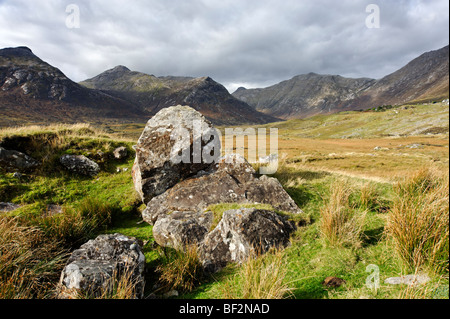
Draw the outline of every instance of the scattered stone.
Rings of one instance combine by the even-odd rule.
[[[421,144],[410,144],[406,146],[407,148],[414,149],[421,149],[425,147]]]
[[[129,237],[117,233],[112,235],[100,235],[94,240],[89,241],[73,252],[62,272],[59,284],[59,298],[64,299],[68,299],[75,298],[80,292],[92,296],[98,296],[105,290],[110,292],[111,286],[111,280],[117,276],[130,275],[132,280],[135,284],[135,298],[142,298],[145,284],[144,274],[145,258],[138,242],[135,238]]]
[[[122,146],[117,148],[113,151],[114,158],[119,160],[124,159],[128,156],[128,151],[126,147]]]
[[[426,275],[421,274],[423,275],[407,275],[399,277],[393,277],[387,278],[384,282],[388,284],[395,285],[403,284],[407,285],[412,286],[419,284],[424,284],[430,281],[432,279]]]
[[[341,286],[347,282],[343,279],[337,277],[329,276],[331,277],[327,277],[322,283],[323,286],[331,288],[337,288]]]
[[[297,214],[302,212],[292,199],[283,188],[277,179],[265,176],[257,177],[256,173],[252,167],[242,156],[236,154],[232,154],[221,158],[218,163],[210,171],[201,171],[195,176],[179,183],[161,195],[154,197],[151,201],[147,203],[147,207],[142,214],[144,220],[153,225],[160,217],[164,216],[173,211],[185,211],[201,213],[209,206],[214,204],[225,203],[255,204],[259,203],[264,204],[269,204],[276,209],[287,212]]]
[[[201,114],[188,106],[178,106],[163,109],[149,120],[135,148],[136,152],[136,157],[132,172],[134,184],[137,191],[145,204],[154,197],[161,194],[181,180],[191,176],[202,170],[208,169],[215,160],[209,161],[202,156],[199,163],[192,157],[195,149],[199,155],[207,155],[217,159],[220,155],[220,142],[218,134],[209,121]]]
[[[174,290],[172,290],[168,292],[163,295],[163,298],[167,299],[170,298],[174,297],[178,297],[179,295],[178,291]]]
[[[3,167],[7,169],[13,169],[26,170],[36,168],[39,164],[39,162],[27,155],[23,153],[17,151],[11,150],[7,150],[0,146],[0,167]]]
[[[53,204],[49,204],[48,206],[47,204],[47,215],[53,216],[59,214],[63,213],[63,207],[58,205]]]
[[[14,178],[21,179],[23,175],[21,173],[17,172],[16,171],[13,175]]]
[[[153,235],[156,241],[160,246],[181,249],[187,245],[198,244],[202,241],[209,231],[212,225],[214,216],[212,212],[199,213],[187,212],[174,212],[165,217],[158,219],[153,228]]]
[[[4,213],[7,212],[11,212],[21,207],[21,205],[10,203],[0,202],[0,212]]]
[[[67,169],[72,172],[78,174],[92,177],[96,175],[100,172],[100,168],[98,164],[93,161],[82,155],[63,155],[60,159],[61,164]]]
[[[211,272],[216,272],[231,262],[236,262],[241,263],[253,256],[267,252],[271,247],[283,248],[291,244],[289,240],[290,235],[296,228],[294,223],[289,221],[272,211],[253,209],[240,209],[225,211],[221,220],[215,229],[207,235],[199,247],[199,257],[206,271]]]

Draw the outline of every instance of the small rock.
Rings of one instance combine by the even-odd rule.
[[[126,158],[128,156],[128,152],[126,147],[122,146],[123,147],[119,147],[114,150],[113,153],[115,159],[119,159],[120,160]]]
[[[7,150],[0,146],[0,167],[4,167],[8,169],[14,169],[25,170],[35,168],[40,164],[36,160],[29,156],[20,152],[12,150]]]
[[[22,174],[18,172],[15,172],[13,175],[14,178],[21,179],[22,178]]]
[[[416,144],[410,144],[406,146],[407,148],[414,149],[421,149],[425,147],[421,144],[414,143]]]
[[[412,286],[419,284],[424,284],[430,281],[432,279],[426,275],[404,275],[406,276],[398,277],[393,277],[387,278],[384,282],[388,284],[394,285],[403,284],[407,285]]]
[[[96,175],[100,172],[100,168],[98,164],[93,161],[82,155],[63,155],[60,159],[61,164],[67,169],[71,172],[91,177]]]
[[[0,202],[0,212],[10,212],[15,210],[21,207],[20,205],[11,203]]]
[[[328,287],[333,288],[337,288],[341,286],[347,282],[344,279],[336,277],[330,276],[331,277],[327,277],[322,283],[322,285]]]
[[[178,291],[174,290],[171,290],[173,291],[170,291],[164,294],[163,297],[163,298],[167,299],[173,297],[178,297],[179,295]]]

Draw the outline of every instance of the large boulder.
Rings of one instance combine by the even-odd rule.
[[[144,220],[153,225],[159,218],[164,216],[173,211],[203,212],[207,207],[214,204],[225,203],[255,204],[259,203],[264,204],[270,204],[274,209],[296,214],[302,212],[296,204],[283,188],[277,179],[268,177],[264,175],[259,177],[257,176],[255,171],[252,167],[241,155],[231,154],[220,158],[217,164],[207,171],[201,171],[197,175],[180,182],[162,194],[155,197],[147,203],[147,207],[142,214]]]
[[[60,159],[61,164],[68,170],[76,174],[92,177],[96,175],[100,172],[100,168],[97,163],[89,159],[83,155],[63,155]]]
[[[296,228],[294,223],[288,220],[272,211],[253,209],[240,209],[225,211],[221,220],[215,229],[207,235],[199,247],[199,257],[205,269],[210,272],[216,272],[231,262],[241,263],[254,256],[265,253],[271,248],[283,248],[290,245],[290,235]]]
[[[161,194],[180,181],[193,175],[202,170],[208,169],[220,155],[220,142],[218,134],[209,121],[201,114],[188,106],[177,106],[163,109],[149,120],[135,147],[136,157],[132,172],[135,188],[145,204],[154,197]]]
[[[174,212],[158,220],[153,227],[153,235],[155,240],[160,246],[167,247],[171,247],[177,249],[181,249],[186,246],[191,245],[197,245],[202,242],[202,241],[209,232],[212,225],[214,216],[212,212],[199,213],[189,212]]]
[[[60,292],[58,297],[66,299],[76,298],[79,293],[85,294],[96,298],[106,291],[111,293],[112,281],[126,275],[135,286],[133,298],[142,298],[145,284],[144,275],[145,257],[142,252],[139,244],[136,239],[119,234],[101,235],[95,239],[89,241],[73,252],[62,272],[59,285]]]
[[[36,160],[29,156],[23,153],[13,150],[7,150],[0,146],[0,167],[6,168],[8,170],[12,169],[25,170],[32,169],[38,166],[40,164]]]

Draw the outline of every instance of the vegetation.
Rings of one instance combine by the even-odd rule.
[[[291,246],[281,252],[274,251],[251,259],[241,265],[230,265],[217,274],[205,277],[201,271],[195,248],[181,252],[156,246],[152,234],[152,226],[142,222],[140,213],[144,207],[136,196],[130,173],[134,159],[132,146],[140,127],[127,126],[126,137],[120,132],[120,126],[112,126],[108,131],[87,125],[61,125],[7,129],[0,131],[0,146],[25,152],[44,164],[35,172],[25,173],[19,179],[10,172],[0,171],[0,201],[22,205],[16,211],[0,213],[0,298],[53,298],[60,273],[70,252],[98,234],[119,232],[143,241],[143,251],[146,258],[146,295],[177,290],[182,298],[420,298],[448,298],[448,217],[449,194],[448,189],[448,129],[431,134],[419,134],[431,126],[445,127],[440,120],[448,118],[448,107],[435,104],[407,108],[394,108],[381,112],[350,112],[279,123],[279,149],[281,161],[275,176],[305,213],[298,216],[289,216],[299,227],[291,237]],[[63,154],[83,154],[99,162],[102,172],[94,178],[86,178],[67,173],[57,160]],[[123,276],[113,281],[101,298],[132,298],[133,284]],[[386,278],[425,272],[431,279],[430,283],[411,287],[402,285],[394,286],[383,283]],[[379,268],[380,286],[375,289],[365,285],[370,272],[369,264]],[[208,208],[215,213],[216,225],[225,210],[243,207],[235,204],[219,204]],[[338,288],[324,287],[321,282],[330,275],[345,279],[346,283]],[[122,161],[112,158],[111,153],[117,146],[126,146],[131,156]],[[389,131],[407,132],[406,136],[389,137],[380,132],[389,125]],[[359,138],[345,138],[352,127],[361,134]],[[403,114],[403,119],[391,122],[396,110]],[[49,205],[61,205],[61,212],[53,213]],[[271,209],[266,204],[256,208]],[[423,147],[406,147],[417,143]]]

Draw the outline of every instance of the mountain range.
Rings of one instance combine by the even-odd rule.
[[[112,69],[108,70],[93,78],[79,83],[91,89],[100,90],[105,93],[129,101],[147,113],[154,115],[163,108],[175,105],[189,105],[201,113],[215,124],[224,125],[231,125],[247,123],[261,124],[281,120],[274,117],[256,111],[246,103],[232,96],[223,85],[219,84],[209,77],[194,78],[190,77],[178,77],[172,76],[158,77],[139,72],[131,71],[126,66],[118,66]]]
[[[160,77],[130,70],[124,66],[118,66],[79,83],[74,82],[64,75],[60,70],[40,59],[27,47],[8,48],[0,49],[0,126],[9,126],[38,123],[62,122],[66,123],[83,122],[97,123],[112,122],[124,122],[143,123],[163,108],[178,104],[189,105],[200,112],[215,125],[261,124],[278,121],[282,119],[303,118],[322,113],[334,113],[346,110],[362,110],[383,105],[436,100],[449,97],[449,46],[439,50],[428,52],[415,59],[399,70],[379,80],[364,78],[353,79],[335,75],[322,75],[311,73],[296,76],[291,79],[266,88],[256,89],[239,88],[231,95],[223,85],[206,76],[197,78],[174,76],[166,76]]]
[[[152,75],[131,71],[123,66],[118,66],[80,84],[69,79],[58,69],[41,60],[27,47],[0,49],[0,126],[9,126],[29,123],[70,122],[125,122],[144,123],[162,108],[180,104],[187,104],[201,112],[204,116],[217,125],[258,124],[279,121],[280,119],[258,112],[247,104],[235,98],[220,84],[208,77],[197,78],[168,76],[159,78]]]
[[[284,119],[303,118],[318,114],[325,114],[348,110],[361,110],[375,108],[384,105],[393,105],[411,102],[423,102],[440,100],[449,96],[449,45],[441,49],[425,53],[413,60],[397,71],[378,80],[367,78],[352,79],[336,75],[321,75],[313,73],[295,76],[291,79],[266,88],[250,89],[240,88],[235,91],[233,95],[261,112]]]

